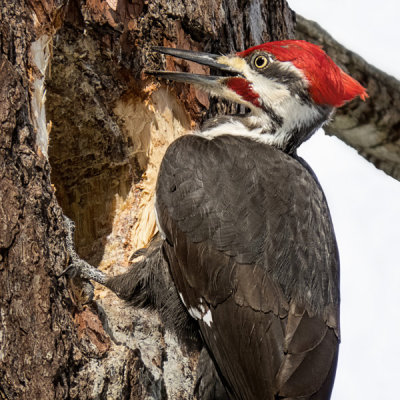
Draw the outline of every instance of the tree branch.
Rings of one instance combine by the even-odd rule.
[[[377,167],[396,179],[400,181],[400,82],[391,76],[369,64],[359,56],[344,47],[336,41],[316,23],[297,15],[297,38],[302,39],[321,45],[336,63],[366,87],[370,97],[365,103],[361,101],[354,101],[338,110],[333,121],[325,127],[325,131],[329,134],[335,135],[354,148],[364,157]]]

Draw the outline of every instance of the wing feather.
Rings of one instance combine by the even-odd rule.
[[[338,288],[339,266],[335,239],[328,208],[322,190],[308,166],[301,160],[291,157],[269,146],[239,137],[221,136],[212,140],[190,135],[177,140],[168,149],[161,166],[157,186],[157,214],[166,237],[164,248],[175,284],[188,310],[199,322],[200,329],[214,359],[218,370],[232,398],[238,400],[273,399],[277,398],[328,399],[332,385],[337,356],[339,326],[338,321]]]

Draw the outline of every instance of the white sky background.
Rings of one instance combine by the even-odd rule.
[[[400,182],[389,177],[359,156],[355,151],[336,138],[329,137],[320,132],[301,147],[299,152],[313,168],[326,193],[331,211],[341,255],[341,293],[342,297],[341,312],[342,336],[338,367],[332,400],[360,400],[393,399],[399,398],[398,385],[400,378],[400,347],[398,343],[400,336],[400,263],[398,250],[400,237]],[[338,41],[364,58],[370,63],[400,79],[400,65],[399,26],[400,2],[393,0],[378,2],[370,0],[288,0],[292,9],[306,18],[316,21]]]

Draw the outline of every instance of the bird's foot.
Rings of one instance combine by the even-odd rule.
[[[60,278],[65,275],[73,282],[73,290],[75,297],[79,298],[81,303],[86,304],[92,301],[94,294],[94,287],[90,281],[92,280],[104,285],[106,281],[107,276],[96,268],[79,257],[75,250],[73,238],[74,236],[75,226],[74,222],[64,215],[65,226],[67,231],[66,244],[69,260],[69,266],[57,277]]]

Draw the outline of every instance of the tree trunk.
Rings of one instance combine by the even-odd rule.
[[[43,143],[47,136],[46,125],[37,125],[44,122],[41,115],[44,106],[43,75],[33,53],[38,25],[33,19],[32,10],[22,1],[15,1],[12,6],[1,3],[2,20],[0,38],[0,122],[1,126],[0,147],[0,311],[1,318],[0,337],[0,396],[5,399],[28,398],[49,399],[66,397],[72,375],[78,368],[78,342],[73,320],[71,302],[65,288],[55,277],[67,264],[63,243],[64,234],[62,212],[56,201],[50,179],[50,168]],[[44,33],[48,27],[48,21],[44,19],[42,25]]]
[[[152,207],[157,167],[168,144],[203,118],[209,106],[209,98],[195,89],[180,85],[168,86],[155,82],[143,73],[144,69],[157,69],[165,60],[151,51],[151,45],[168,45],[223,53],[239,50],[261,42],[294,37],[293,15],[284,0],[244,1],[238,0],[160,1],[126,0],[19,0],[1,2],[0,60],[0,123],[0,294],[1,319],[0,336],[0,396],[6,399],[192,399],[195,366],[198,355],[197,350],[184,348],[171,333],[165,330],[155,312],[128,307],[111,293],[100,289],[96,290],[96,302],[82,306],[82,287],[56,278],[67,265],[63,212],[76,222],[76,247],[82,257],[110,273],[118,273],[128,266],[130,255],[149,240],[156,230]],[[183,61],[173,62],[167,59],[167,68],[197,71],[199,67]]]

